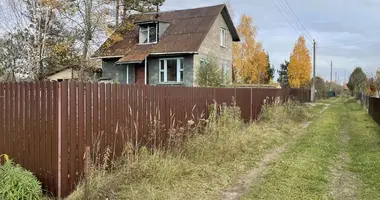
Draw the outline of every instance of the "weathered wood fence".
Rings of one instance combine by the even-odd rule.
[[[118,156],[122,154],[123,149],[127,142],[133,144],[133,148],[137,148],[142,145],[155,146],[161,146],[169,137],[169,130],[187,125],[188,120],[196,121],[208,117],[208,107],[215,102],[231,104],[233,99],[241,109],[242,118],[246,120],[254,120],[259,116],[264,99],[268,98],[279,97],[286,99],[293,97],[299,101],[304,102],[310,101],[310,91],[301,89],[290,89],[286,90],[278,89],[238,88],[212,88],[151,86],[95,83],[65,82],[40,82],[0,83],[0,154],[8,154],[16,163],[33,172],[43,184],[44,188],[61,197],[67,196],[75,187],[84,172],[84,159],[85,147],[98,143],[101,154],[109,147],[113,155]]]

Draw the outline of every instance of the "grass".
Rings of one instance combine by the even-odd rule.
[[[334,106],[329,108],[326,112],[313,121],[313,122],[306,131],[308,131],[302,137],[289,147],[287,151],[283,154],[281,159],[278,163],[274,164],[260,184],[252,187],[250,191],[243,199],[328,199],[327,194],[329,178],[329,166],[334,156],[338,153],[339,135],[339,129],[341,125],[340,114],[343,108]],[[324,103],[332,103],[332,100],[328,101],[324,101]]]
[[[266,151],[287,141],[300,130],[300,124],[311,117],[310,114],[316,112],[315,108],[309,109],[309,112],[304,112],[306,108],[300,109],[294,104],[287,107],[275,105],[271,108],[267,108],[267,118],[261,121],[245,124],[239,119],[230,116],[228,111],[217,120],[209,122],[204,134],[196,134],[188,139],[181,148],[175,149],[169,152],[159,152],[151,153],[145,149],[141,150],[138,155],[132,158],[126,156],[120,159],[112,171],[92,170],[90,178],[90,199],[159,199],[171,200],[178,199],[184,200],[189,199],[218,199],[221,192],[233,184],[238,176],[250,168],[257,165],[263,155]],[[80,185],[76,191],[66,199],[83,199],[84,186]],[[275,123],[271,117],[276,115],[285,116],[281,119],[277,117]],[[293,118],[300,115],[304,117]]]
[[[349,132],[351,139],[349,143],[349,153],[351,157],[351,163],[349,166],[349,170],[359,175],[361,182],[361,186],[358,192],[359,199],[378,199],[380,196],[380,128],[371,118],[366,112],[362,111],[359,104],[354,100],[349,100],[344,104],[348,111],[346,114],[349,119],[348,128],[349,126]]]
[[[348,191],[353,192],[358,199],[379,199],[380,193],[380,126],[376,124],[366,112],[362,110],[359,104],[353,99],[340,98],[340,99],[333,98],[328,100],[318,101],[332,104],[327,111],[318,118],[314,120],[311,126],[306,130],[306,134],[297,141],[294,142],[282,156],[280,161],[274,164],[260,184],[252,186],[249,192],[243,199],[328,199],[335,198],[328,193],[336,186],[332,181],[335,176],[331,171],[337,164],[343,166],[342,171],[339,172],[338,177],[342,175],[350,175],[353,185],[343,185],[348,188],[338,188],[342,191],[334,191],[346,195]],[[336,160],[341,155],[348,155],[348,159],[343,161]],[[350,136],[348,142],[342,142],[346,136]]]

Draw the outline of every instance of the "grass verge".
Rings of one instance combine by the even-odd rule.
[[[348,123],[349,129],[349,134],[351,138],[349,142],[349,153],[351,157],[351,162],[349,166],[349,170],[359,175],[361,180],[361,186],[358,192],[358,199],[378,199],[380,196],[380,132],[380,126],[376,124],[366,112],[362,110],[360,106],[354,99],[345,102],[346,109],[348,110],[347,114],[349,119]]]
[[[280,161],[274,164],[260,184],[252,187],[250,191],[243,199],[328,199],[327,195],[329,176],[329,166],[333,158],[338,153],[339,133],[341,122],[339,113],[342,111],[342,107],[338,107],[332,106],[317,118],[313,122],[307,129],[307,133],[303,135],[289,147],[282,157]],[[327,103],[332,103],[332,99],[324,102]]]
[[[267,108],[267,118],[262,121],[245,124],[239,119],[231,117],[227,111],[219,120],[210,122],[205,130],[206,134],[197,134],[189,138],[182,147],[165,153],[157,151],[153,154],[143,148],[135,158],[122,157],[112,171],[92,170],[89,182],[90,199],[142,199],[146,200],[155,199],[179,199],[183,200],[190,199],[218,199],[221,192],[232,184],[238,176],[258,163],[265,152],[274,147],[280,145],[299,132],[301,123],[310,117],[311,109],[308,113],[298,107],[299,105],[294,104],[286,108],[276,105]],[[66,199],[83,199],[84,186],[80,185],[76,191]],[[271,115],[282,115],[282,119],[276,118],[275,124]],[[294,112],[300,112],[303,117],[299,118]],[[292,117],[297,116],[297,120]]]

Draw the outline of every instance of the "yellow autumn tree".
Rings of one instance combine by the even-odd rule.
[[[257,34],[257,30],[253,23],[253,19],[247,15],[243,14],[240,19],[240,23],[237,28],[241,41],[240,43],[233,43],[233,63],[234,69],[237,75],[238,82],[249,83],[249,84],[264,83],[265,78],[267,73],[266,67],[267,63],[266,56],[261,43],[256,40]]]
[[[304,37],[300,36],[297,41],[290,56],[290,59],[288,69],[288,77],[290,86],[294,88],[299,88],[305,86],[309,83],[310,79],[311,67],[311,60],[310,56],[309,51],[306,47],[305,41]]]

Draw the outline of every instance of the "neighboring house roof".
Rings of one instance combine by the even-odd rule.
[[[240,41],[237,31],[229,14],[226,5],[223,4],[214,6],[174,11],[146,13],[132,15],[127,18],[122,24],[95,53],[92,57],[95,58],[104,58],[117,57],[121,58],[117,63],[140,62],[143,60],[150,54],[192,53],[197,52],[206,36],[219,15],[220,13],[225,20],[234,41]],[[139,45],[139,23],[145,22],[147,21],[161,21],[169,23],[170,25],[159,39],[158,44],[145,44]]]

